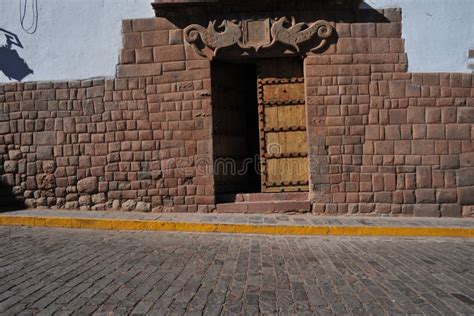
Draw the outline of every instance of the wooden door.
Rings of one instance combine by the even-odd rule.
[[[304,79],[302,62],[300,60],[270,59],[260,61],[258,65],[258,76],[259,118],[260,144],[260,153],[262,173],[262,192],[277,192],[308,191],[308,153]]]

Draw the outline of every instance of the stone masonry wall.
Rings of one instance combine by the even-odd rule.
[[[337,26],[340,39],[331,54],[307,57],[305,65],[307,78],[311,181],[314,189],[312,193],[313,211],[317,213],[336,214],[376,213],[381,214],[447,217],[473,216],[474,192],[474,76],[470,74],[429,73],[425,74],[412,74],[405,71],[407,62],[404,52],[400,21],[395,15],[391,14],[392,23],[384,24],[367,23]]]
[[[183,43],[182,29],[165,18],[127,20],[123,21],[123,44],[116,79],[102,78],[82,81],[17,83],[0,85],[0,208],[13,205],[39,207],[153,211],[211,212],[215,206],[212,154],[210,61],[196,55],[191,48]],[[319,214],[380,214],[430,216],[473,216],[474,194],[474,77],[469,74],[407,74],[407,61],[401,36],[401,12],[395,8],[378,12],[385,18],[370,22],[373,12],[362,19],[336,20],[337,37],[321,54],[310,54],[305,59],[305,68],[310,154],[310,177],[313,212]]]
[[[118,79],[100,79],[64,82],[19,83],[0,85],[0,181],[2,185],[0,192],[0,205],[9,206],[14,199],[25,203],[27,207],[53,207],[71,209],[115,209],[149,211],[182,211],[186,212],[207,211],[214,203],[212,179],[206,166],[210,161],[210,125],[209,121],[210,101],[210,69],[208,61],[193,61],[185,55],[181,32],[172,30],[173,25],[159,19],[124,21],[124,49],[122,53],[122,65],[118,69]],[[153,56],[153,49],[143,47],[163,45]],[[199,175],[194,167],[197,160],[201,165]]]

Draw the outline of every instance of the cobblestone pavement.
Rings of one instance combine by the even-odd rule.
[[[325,314],[424,314],[429,315],[474,314],[474,278],[473,274],[474,242],[466,239],[410,238],[287,237],[276,236],[136,232],[121,232],[57,229],[0,227],[0,314],[96,314],[101,315],[146,314],[158,315],[201,314]]]

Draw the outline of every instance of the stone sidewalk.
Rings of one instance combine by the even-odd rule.
[[[238,315],[474,315],[473,241],[469,239],[445,238],[331,237],[310,236],[312,237],[148,232],[124,232],[88,230],[6,227],[0,228],[0,315]]]
[[[318,216],[310,214],[297,214],[293,215],[271,214],[230,214],[208,213],[149,213],[129,212],[107,211],[88,211],[54,210],[28,210],[1,212],[0,216],[56,217],[67,218],[115,219],[153,221],[178,222],[201,223],[238,224],[267,225],[290,226],[373,226],[396,227],[440,227],[463,228],[474,228],[474,218],[439,218],[417,217],[386,217],[364,216]]]
[[[183,231],[192,232],[252,233],[257,234],[302,235],[390,236],[451,237],[461,237],[474,238],[474,218],[430,218],[408,217],[376,217],[342,216],[334,217],[310,215],[252,214],[156,213],[114,212],[110,211],[72,211],[50,210],[25,210],[0,213],[0,225],[75,228],[87,228],[117,230]]]

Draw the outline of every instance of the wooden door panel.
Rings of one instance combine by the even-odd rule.
[[[301,157],[299,158],[277,158],[267,159],[268,169],[268,176],[266,180],[266,187],[269,188],[279,188],[277,189],[294,187],[298,190],[302,190],[307,185],[308,175],[308,164],[307,157]]]
[[[292,100],[304,100],[304,83],[282,83],[284,84],[268,85],[263,86],[263,93],[266,103],[276,102],[280,102]]]
[[[288,131],[286,132],[269,132],[265,133],[265,139],[267,154],[289,154],[293,153],[298,154],[307,154],[307,136],[306,131]]]
[[[305,128],[306,110],[304,105],[290,105],[288,106],[281,106],[265,107],[265,128],[269,129],[270,128],[293,127],[301,127]]]
[[[304,81],[301,63],[285,62],[279,67],[275,61],[265,61],[260,63],[258,75],[259,106],[260,120],[261,160],[263,173],[262,178],[262,192],[295,191],[308,191],[308,160],[307,155],[308,151]]]

